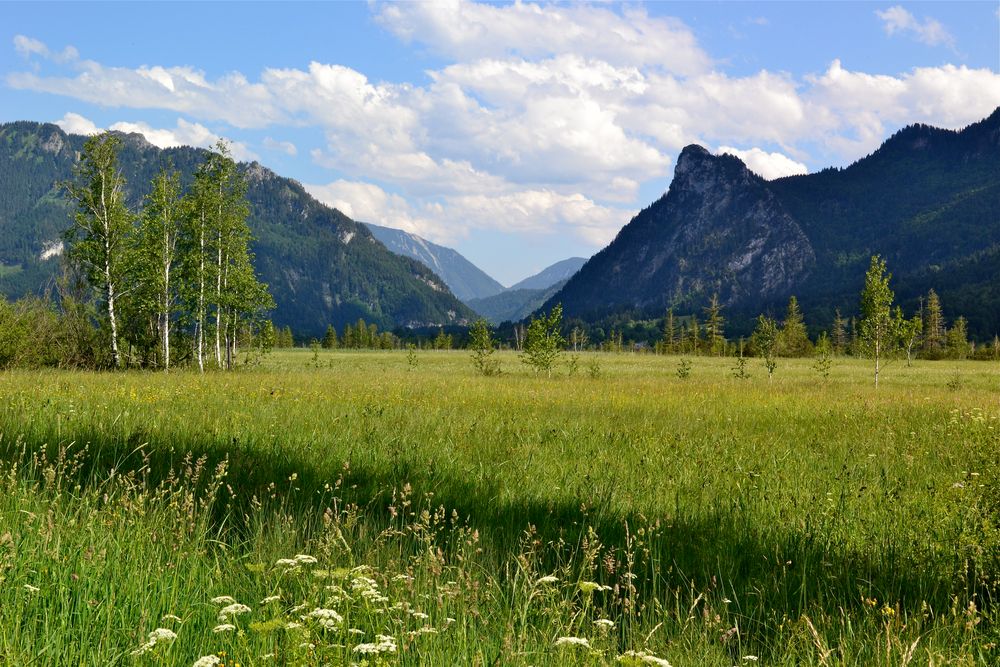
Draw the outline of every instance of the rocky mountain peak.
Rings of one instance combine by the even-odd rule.
[[[673,191],[686,192],[704,195],[720,187],[737,183],[748,183],[757,179],[739,158],[728,154],[714,155],[702,146],[693,143],[685,147],[679,155],[674,172],[674,179],[670,186]]]

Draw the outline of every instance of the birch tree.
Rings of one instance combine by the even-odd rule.
[[[129,288],[126,278],[129,249],[134,233],[133,217],[125,202],[125,180],[117,165],[117,154],[121,139],[108,132],[89,138],[84,145],[80,162],[75,171],[75,180],[65,186],[77,209],[73,217],[73,225],[65,235],[68,248],[67,255],[70,261],[78,265],[96,296],[110,329],[110,348],[112,363],[118,369],[124,364],[119,346],[118,304]]]
[[[176,297],[176,287],[172,273],[177,259],[177,248],[181,219],[180,178],[176,171],[163,169],[155,177],[143,211],[139,233],[138,251],[139,259],[138,266],[147,297],[151,302],[159,340],[159,351],[164,371],[169,369],[171,356],[170,335]]]
[[[181,264],[184,274],[184,284],[182,293],[187,313],[193,327],[192,339],[193,353],[200,371],[205,371],[205,328],[207,323],[210,294],[209,290],[215,281],[215,263],[213,259],[213,247],[215,216],[218,209],[217,197],[218,189],[215,183],[216,166],[219,156],[211,152],[205,162],[197,169],[193,183],[184,200],[183,241]]]
[[[874,385],[878,387],[880,372],[885,359],[893,350],[898,341],[899,324],[892,312],[893,293],[889,286],[891,274],[886,274],[886,265],[884,260],[877,255],[872,257],[861,296],[861,308],[862,318],[859,324],[860,334],[862,342],[872,355],[875,363],[874,374]]]

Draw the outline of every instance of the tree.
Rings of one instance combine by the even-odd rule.
[[[444,332],[443,326],[441,327],[433,342],[433,348],[439,350],[447,350],[452,348],[452,337]]]
[[[64,186],[77,206],[73,226],[65,233],[69,260],[80,268],[101,305],[110,329],[110,348],[114,367],[122,367],[122,358],[119,348],[119,325],[116,304],[130,290],[126,276],[129,259],[129,252],[134,233],[133,218],[125,203],[125,180],[117,166],[117,154],[121,139],[107,132],[90,138],[85,142],[74,180]]]
[[[924,333],[922,346],[924,354],[927,358],[939,358],[943,356],[945,345],[945,322],[941,302],[934,289],[930,289],[927,296],[927,301],[924,313],[923,329]]]
[[[778,355],[786,357],[805,357],[810,355],[811,345],[809,340],[802,313],[795,296],[791,296],[789,300],[784,321],[780,333],[778,344]]]
[[[570,344],[575,352],[586,348],[589,341],[589,337],[586,330],[578,326],[574,326],[570,334]]]
[[[838,307],[835,312],[832,330],[832,350],[834,354],[844,354],[847,348],[848,341],[847,334],[847,329],[848,323],[846,319],[842,317]]]
[[[905,319],[901,309],[897,307],[895,317],[899,330],[900,342],[906,352],[907,366],[912,366],[912,360],[913,352],[920,338],[921,333],[923,329],[923,318],[918,314],[909,319]]]
[[[875,363],[874,376],[874,384],[878,388],[879,376],[884,360],[893,351],[898,339],[899,322],[893,317],[892,306],[894,295],[889,286],[891,274],[887,274],[885,261],[876,254],[872,259],[866,276],[865,285],[861,295],[861,320],[859,324],[859,331],[862,343],[872,355]]]
[[[777,366],[775,359],[780,333],[777,323],[773,318],[760,315],[755,329],[751,337],[751,343],[754,349],[765,361],[769,383]]]
[[[322,347],[326,349],[335,349],[338,344],[338,340],[336,330],[332,324],[328,326],[322,341]]]
[[[499,375],[500,371],[499,362],[494,356],[495,352],[495,343],[489,325],[485,319],[481,318],[476,320],[470,330],[470,339],[469,348],[472,352],[473,363],[478,372],[485,376]]]
[[[664,319],[662,342],[664,351],[667,354],[674,352],[677,347],[677,336],[678,332],[675,318],[673,308],[669,308]]]
[[[701,347],[701,341],[700,337],[701,327],[696,316],[692,315],[689,325],[688,331],[689,335],[689,344],[691,348],[691,352],[697,355]]]
[[[159,341],[161,362],[165,371],[170,367],[170,334],[176,295],[176,286],[172,281],[172,272],[177,260],[177,246],[181,222],[181,190],[179,173],[172,170],[162,169],[153,180],[151,193],[147,196],[138,233],[138,256],[137,269],[146,307],[151,310],[155,318]]]
[[[967,321],[962,315],[955,320],[952,327],[948,329],[946,337],[948,357],[956,359],[965,359],[969,352],[969,344],[967,334]]]
[[[522,362],[532,367],[536,373],[543,371],[551,377],[551,370],[565,342],[561,334],[562,312],[562,304],[556,304],[548,315],[542,315],[532,318],[525,335],[524,350],[521,356]]]
[[[711,298],[709,304],[704,310],[706,317],[705,328],[707,348],[711,354],[716,354],[721,355],[725,350],[725,339],[723,330],[724,320],[721,314],[722,307],[719,302],[718,294],[714,293]]]

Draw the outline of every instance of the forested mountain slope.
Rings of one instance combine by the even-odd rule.
[[[303,335],[321,335],[329,323],[339,327],[362,318],[383,328],[463,323],[474,314],[449,291],[443,280],[419,262],[391,253],[361,224],[313,199],[297,181],[280,177],[257,163],[240,165],[247,177],[257,274],[268,284],[277,305],[272,317],[278,325],[288,325]],[[67,134],[55,125],[27,122],[0,124],[0,292],[13,298],[51,288],[58,273],[61,233],[69,226],[71,210],[56,184],[70,178],[85,137]],[[184,184],[188,184],[197,165],[203,160],[204,151],[188,147],[160,149],[149,144],[140,134],[125,135],[119,161],[129,184],[130,205],[137,208],[149,187],[149,182],[162,165],[171,164],[181,172]]]
[[[668,193],[638,214],[606,248],[592,258],[544,307],[562,302],[567,316],[594,319],[627,311],[640,316],[659,316],[667,308],[698,314],[712,293],[719,292],[735,332],[746,332],[754,315],[764,310],[779,313],[788,295],[796,294],[813,329],[828,327],[836,307],[846,314],[856,312],[859,293],[871,254],[885,256],[899,300],[911,311],[918,306],[918,298],[932,287],[940,294],[947,314],[967,316],[972,335],[986,339],[1000,330],[1000,108],[987,119],[956,132],[917,124],[899,131],[872,154],[845,168],[767,181],[748,170],[737,157],[711,154],[700,146],[688,146],[681,152]]]

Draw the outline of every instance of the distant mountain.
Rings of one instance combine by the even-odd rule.
[[[477,313],[481,315],[493,324],[497,324],[507,321],[515,322],[524,319],[534,312],[564,285],[566,281],[564,280],[546,288],[534,289],[527,288],[517,289],[511,288],[503,292],[486,298],[470,300],[467,304]]]
[[[459,324],[475,315],[450,292],[444,281],[419,262],[389,252],[364,226],[313,199],[297,181],[280,177],[257,163],[240,165],[247,178],[256,272],[269,286],[277,305],[272,317],[278,325],[288,325],[303,335],[320,335],[331,322],[339,328],[360,317],[383,328]],[[85,137],[68,135],[55,125],[26,122],[0,124],[0,292],[12,299],[50,287],[58,271],[61,233],[70,225],[70,205],[61,196],[55,184],[70,178]],[[137,134],[125,134],[119,162],[128,183],[128,199],[135,208],[148,190],[151,177],[169,160],[180,172],[186,185],[206,152],[188,147],[159,150]]]
[[[502,292],[505,288],[455,250],[431,242],[419,236],[404,231],[364,222],[374,237],[386,246],[390,251],[419,261],[432,270],[442,279],[456,297],[467,304],[470,300],[491,296]]]
[[[836,307],[846,315],[856,313],[869,256],[879,253],[886,258],[898,299],[911,312],[917,309],[920,296],[933,287],[942,297],[946,316],[966,315],[973,335],[989,339],[1000,330],[1000,109],[988,118],[957,132],[917,124],[899,131],[872,154],[848,167],[765,182],[733,155],[713,155],[700,146],[688,146],[680,153],[669,192],[634,217],[608,246],[589,260],[543,307],[562,302],[567,316],[594,320],[626,312],[639,316],[661,316],[666,308],[699,314],[712,293],[719,292],[732,333],[746,333],[758,312],[781,313],[789,295],[796,294],[813,329],[829,328]]]
[[[523,289],[544,290],[569,279],[587,262],[587,258],[572,257],[560,261],[525,279],[511,286],[508,290],[519,290]]]

